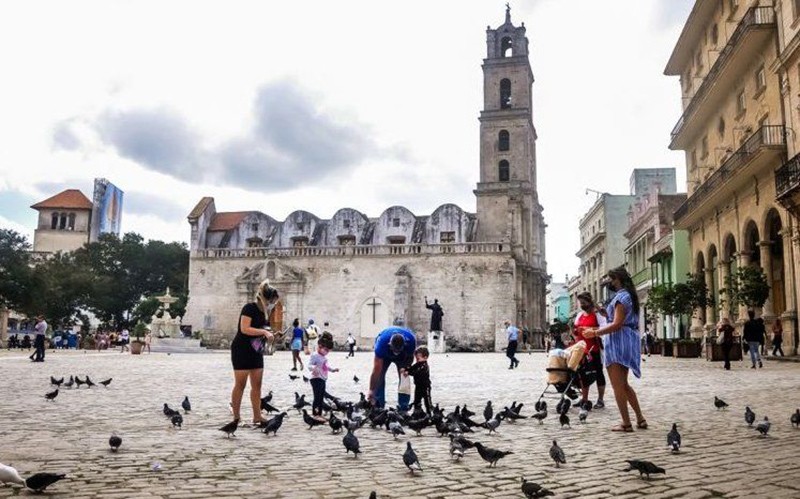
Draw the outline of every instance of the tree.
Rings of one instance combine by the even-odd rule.
[[[57,253],[35,266],[32,271],[32,286],[36,291],[32,296],[30,302],[18,310],[30,316],[41,313],[56,328],[72,325],[79,321],[83,323],[86,319],[80,311],[85,305],[91,290],[91,280],[87,273],[83,272],[76,263],[73,255],[69,253]]]
[[[20,309],[30,304],[33,290],[32,285],[32,274],[30,252],[30,246],[26,237],[10,229],[0,229],[0,308]]]
[[[652,314],[663,315],[667,317],[674,332],[675,329],[675,318],[685,315],[690,315],[698,308],[703,309],[712,301],[702,274],[687,274],[687,282],[674,284],[668,283],[660,284],[652,287],[649,292],[647,305]]]
[[[743,305],[749,308],[762,308],[769,296],[770,287],[762,269],[756,266],[745,266],[737,269],[735,273],[727,276],[725,284],[727,286],[719,292],[725,295],[729,301],[731,305],[736,306]]]

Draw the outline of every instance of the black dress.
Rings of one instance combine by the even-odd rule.
[[[237,329],[237,333],[231,345],[231,357],[234,370],[240,370],[263,369],[264,365],[263,356],[264,338],[244,335],[241,330],[241,317],[246,316],[251,318],[251,327],[258,328],[264,328],[269,325],[268,321],[264,314],[255,303],[248,303],[242,309],[239,319]]]

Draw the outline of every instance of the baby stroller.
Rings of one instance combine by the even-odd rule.
[[[579,396],[578,389],[590,386],[597,380],[597,371],[595,365],[591,360],[591,355],[599,355],[599,352],[587,353],[585,342],[581,341],[564,350],[552,350],[549,363],[546,369],[547,375],[547,383],[535,405],[538,412],[546,397],[559,400],[555,410],[560,414],[566,413],[573,403]]]

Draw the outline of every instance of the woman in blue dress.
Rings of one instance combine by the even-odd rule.
[[[602,337],[604,364],[607,369],[622,420],[621,424],[612,428],[612,431],[625,432],[632,432],[633,428],[629,414],[628,405],[633,409],[637,419],[637,428],[647,430],[647,423],[641,410],[636,393],[628,381],[628,375],[631,370],[637,378],[641,377],[640,365],[641,361],[641,339],[638,329],[639,303],[635,287],[629,274],[624,267],[618,267],[608,272],[611,289],[617,293],[609,304],[607,310],[609,318],[608,325],[593,330],[587,333]]]

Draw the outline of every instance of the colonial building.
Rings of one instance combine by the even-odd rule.
[[[31,206],[31,208],[38,211],[38,218],[37,227],[34,232],[33,251],[37,253],[52,253],[60,251],[66,252],[73,251],[80,248],[89,242],[91,213],[93,208],[92,202],[78,189],[68,189]]]
[[[296,211],[281,222],[260,211],[218,212],[212,197],[203,198],[188,217],[191,230],[190,289],[185,322],[202,331],[206,338],[224,343],[235,334],[239,310],[251,297],[255,284],[268,277],[283,296],[284,317],[328,321],[336,340],[341,342],[352,331],[362,346],[371,347],[371,338],[398,317],[419,333],[427,332],[430,315],[423,298],[438,299],[444,310],[444,334],[449,344],[478,349],[504,348],[502,321],[508,319],[539,333],[546,329],[545,290],[547,279],[545,255],[545,226],[536,186],[536,132],[532,119],[532,77],[525,26],[514,26],[507,9],[505,22],[496,29],[486,29],[487,55],[483,62],[484,105],[480,115],[480,180],[476,188],[477,210],[473,213],[445,203],[429,215],[418,215],[401,206],[392,206],[375,218],[345,207],[326,220],[306,211]]]
[[[552,324],[556,320],[563,322],[567,322],[571,313],[570,298],[566,282],[551,282],[547,287],[547,320],[548,324]]]
[[[698,337],[713,329],[719,317],[728,316],[740,322],[746,317],[744,307],[733,308],[719,296],[726,280],[740,266],[758,266],[764,271],[770,286],[770,295],[761,312],[766,321],[781,320],[784,330],[784,347],[796,345],[796,318],[797,302],[795,272],[798,244],[791,236],[797,221],[786,208],[788,196],[775,171],[787,163],[788,152],[797,153],[796,129],[798,97],[797,34],[798,2],[786,0],[776,2],[697,0],[666,66],[665,74],[679,76],[683,95],[683,113],[672,132],[670,148],[685,151],[688,198],[675,213],[675,228],[688,231],[694,272],[703,273],[716,303],[695,316],[691,334]]]

